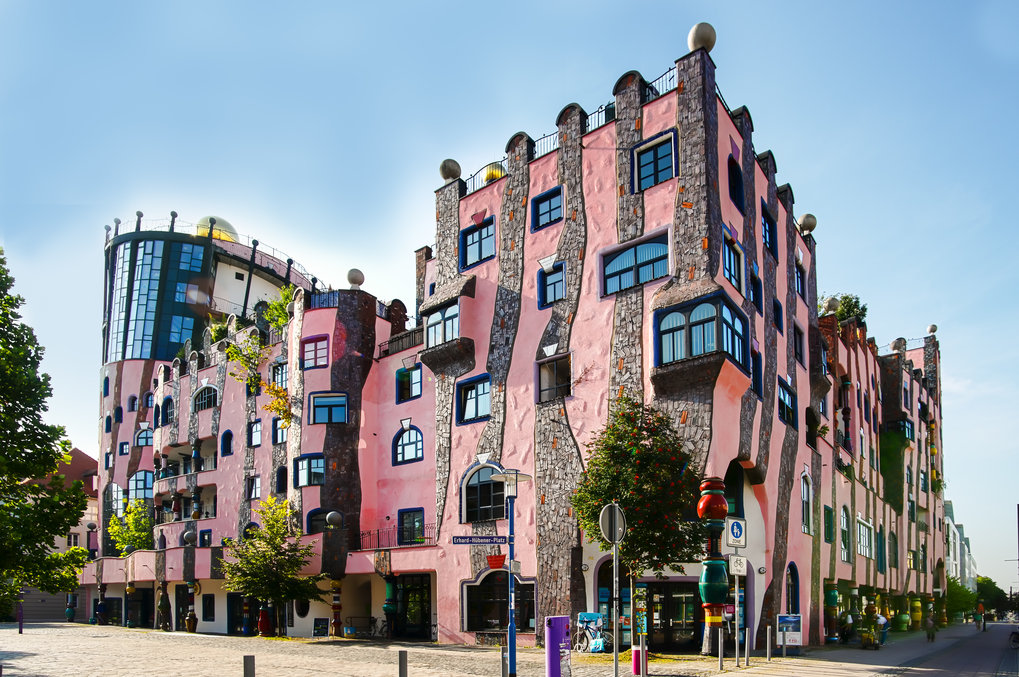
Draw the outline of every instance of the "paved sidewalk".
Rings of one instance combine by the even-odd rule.
[[[414,677],[470,677],[501,674],[498,648],[406,643],[381,643],[351,640],[268,639],[170,633],[141,629],[59,623],[25,625],[25,633],[19,636],[16,624],[0,624],[0,663],[4,677],[131,677],[150,672],[197,677],[241,676],[244,655],[255,655],[257,676],[348,675],[352,677],[397,677],[398,650],[408,650],[410,674]],[[763,656],[751,656],[751,666],[737,668],[733,657],[724,658],[725,671],[781,677],[788,675],[822,675],[827,676],[897,674],[938,651],[977,635],[972,625],[950,627],[939,632],[936,644],[928,644],[922,632],[889,635],[889,642],[879,651],[864,651],[857,646],[813,648],[800,657],[776,658],[768,664]],[[681,655],[664,657],[651,663],[650,674],[659,677],[701,677],[718,674],[718,658]],[[572,677],[608,677],[613,674],[611,656],[574,655]],[[517,674],[521,677],[544,677],[544,649],[519,649]],[[627,677],[631,674],[629,661],[620,657],[620,676]]]

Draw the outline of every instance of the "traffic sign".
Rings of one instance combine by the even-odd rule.
[[[725,526],[726,532],[725,543],[728,547],[739,548],[746,548],[746,520],[741,518],[727,517]]]
[[[452,544],[459,545],[502,545],[507,543],[507,536],[492,535],[490,536],[452,536]]]
[[[747,576],[747,559],[741,556],[731,555],[729,557],[729,574],[736,576]]]
[[[604,506],[600,512],[599,521],[601,533],[604,539],[611,544],[616,544],[622,541],[625,535],[626,529],[626,523],[624,513],[617,503],[611,503]]]

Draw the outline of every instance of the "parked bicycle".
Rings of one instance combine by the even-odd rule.
[[[390,639],[391,637],[389,625],[386,618],[378,618],[372,617],[370,630],[372,638]]]
[[[573,633],[572,644],[574,650],[580,652],[611,652],[613,648],[613,638],[611,632],[606,632],[606,615],[601,613],[580,612],[577,619],[577,626]]]
[[[1012,649],[1019,649],[1019,626],[1011,631],[1009,639],[1009,647]]]

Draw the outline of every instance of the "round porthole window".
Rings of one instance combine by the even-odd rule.
[[[295,601],[295,612],[298,617],[303,618],[307,616],[310,609],[310,605],[309,601],[305,600]]]

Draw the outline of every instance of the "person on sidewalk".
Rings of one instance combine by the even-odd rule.
[[[926,618],[925,625],[926,633],[928,642],[935,642],[936,625],[932,614],[928,614]]]
[[[840,628],[840,644],[847,644],[852,636],[854,630],[853,626],[854,620],[852,615],[847,611],[843,616]]]
[[[888,622],[886,617],[880,613],[877,613],[876,620],[877,631],[879,634],[879,641],[882,646],[886,643],[888,632]]]

